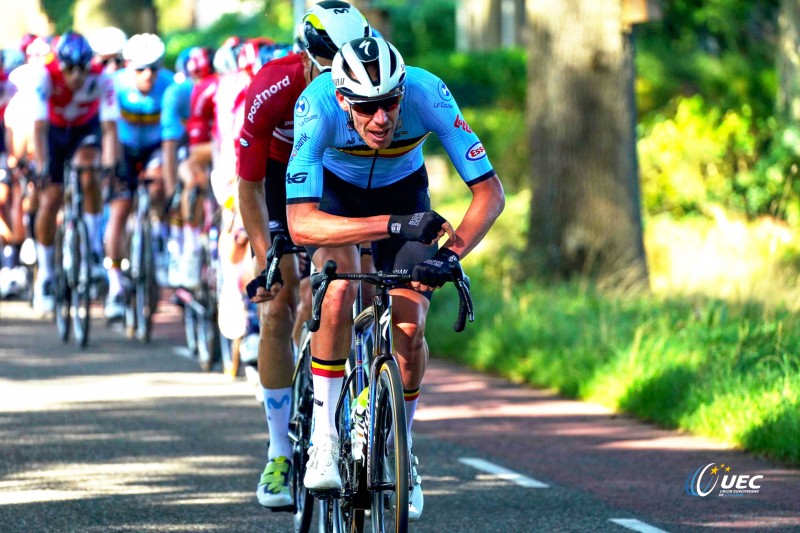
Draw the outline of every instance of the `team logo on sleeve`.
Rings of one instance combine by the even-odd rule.
[[[308,114],[310,107],[308,100],[305,96],[301,96],[296,103],[294,111],[297,116],[302,117]]]
[[[468,149],[465,155],[466,159],[470,161],[476,161],[486,156],[485,150],[481,142],[476,142]]]
[[[300,172],[291,175],[287,173],[287,178],[286,180],[287,184],[300,184],[305,183],[308,177],[308,172]]]
[[[451,93],[445,84],[440,79],[438,86],[438,91],[441,98],[448,101],[452,99],[452,95]]]

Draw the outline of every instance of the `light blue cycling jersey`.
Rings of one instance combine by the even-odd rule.
[[[491,177],[494,172],[481,142],[465,121],[451,93],[439,78],[420,68],[407,67],[405,94],[401,104],[398,124],[390,147],[378,151],[368,147],[354,129],[348,125],[348,116],[339,106],[335,96],[335,89],[329,72],[314,79],[297,100],[294,117],[294,145],[287,171],[287,204],[319,202],[323,188],[323,165],[346,182],[365,189],[382,187],[398,181],[418,170],[423,164],[422,145],[430,133],[437,134],[460,176],[469,185]]]
[[[163,140],[188,141],[186,130],[186,123],[190,114],[190,102],[192,90],[194,84],[190,77],[181,82],[173,82],[165,91],[162,100],[162,109],[160,122],[161,128],[161,136]]]
[[[166,69],[160,68],[152,89],[147,95],[142,94],[138,89],[135,82],[136,70],[125,68],[114,73],[114,83],[118,98],[120,110],[120,115],[117,125],[119,141],[124,147],[136,149],[149,148],[159,145],[161,141],[161,131],[160,118],[162,107],[162,100],[165,90],[173,81],[173,73]]]

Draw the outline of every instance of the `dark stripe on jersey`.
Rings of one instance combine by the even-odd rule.
[[[465,183],[469,186],[473,185],[489,179],[494,176],[495,172],[492,168],[491,170],[480,176]]]
[[[289,204],[316,203],[320,203],[320,197],[300,197],[298,198],[287,198],[286,203]]]
[[[412,139],[392,142],[388,148],[378,150],[379,157],[385,157],[390,158],[402,156],[411,151],[421,144],[431,133],[426,133],[425,135]],[[375,150],[365,145],[352,148],[337,148],[338,151],[351,155],[362,157],[375,157]]]

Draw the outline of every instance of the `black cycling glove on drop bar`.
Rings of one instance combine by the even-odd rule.
[[[409,215],[391,215],[388,224],[388,231],[391,236],[406,240],[422,242],[426,244],[430,244],[437,238],[438,234],[446,220],[440,215],[432,210],[416,213]]]
[[[412,280],[433,287],[441,287],[447,282],[453,280],[453,269],[457,266],[460,256],[448,248],[440,248],[432,258],[425,261],[414,266],[412,273]]]

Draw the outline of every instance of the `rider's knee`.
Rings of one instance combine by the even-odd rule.
[[[330,284],[323,301],[324,313],[328,313],[331,317],[335,317],[339,320],[350,319],[352,305],[355,300],[357,292],[357,288],[354,284],[342,281],[335,281]]]

